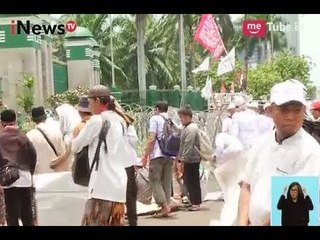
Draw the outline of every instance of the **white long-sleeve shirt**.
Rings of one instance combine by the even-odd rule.
[[[58,156],[56,156],[53,150],[39,130],[35,129],[30,130],[26,135],[33,144],[36,150],[37,154],[37,163],[35,173],[37,174],[55,172],[50,167],[50,162],[65,153],[65,144],[63,140],[62,133],[55,127],[51,123],[45,122],[47,123],[39,123],[37,127],[41,129],[46,135],[49,140],[51,141],[57,152]]]
[[[130,159],[129,165],[131,165],[127,167],[129,167],[133,165],[141,165],[141,161],[142,160],[138,159],[137,154],[135,148],[136,150],[137,141],[138,143],[138,138],[135,127],[133,125],[129,125],[127,129],[127,138],[128,136],[129,146],[128,148],[130,155],[129,161]]]
[[[247,109],[244,111],[238,112],[234,113],[234,114],[232,118],[232,133],[231,133],[234,137],[238,138],[243,145],[244,149],[250,149],[250,148],[255,141],[256,139],[259,135],[259,127],[257,123],[257,114],[252,111],[252,110]]]
[[[99,115],[92,116],[80,133],[72,142],[72,150],[76,153],[81,151],[85,146],[89,146],[89,163],[92,164],[98,143],[99,135],[102,125],[103,120],[107,120],[111,123],[106,139],[108,151],[107,153],[105,150],[103,142],[100,151],[99,166],[97,171],[94,169],[91,175],[89,183],[89,199],[93,198],[125,203],[126,199],[126,191],[127,177],[125,169],[128,165],[130,155],[128,151],[126,139],[126,128],[123,119],[116,113],[112,111],[106,111]]]
[[[286,139],[280,144],[275,141],[275,132],[271,131],[260,137],[253,146],[248,155],[248,160],[245,172],[242,181],[250,185],[249,219],[252,226],[261,226],[266,217],[270,215],[271,209],[271,195],[272,191],[271,180],[273,176],[309,176],[320,177],[320,146],[314,138],[302,129],[301,129],[293,136]]]

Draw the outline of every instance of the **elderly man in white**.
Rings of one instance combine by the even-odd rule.
[[[303,85],[294,80],[288,80],[274,86],[271,91],[271,113],[275,126],[275,130],[267,133],[257,140],[253,145],[249,155],[245,173],[240,184],[241,188],[239,207],[239,215],[238,224],[242,226],[270,226],[271,198],[271,176],[292,176],[296,175],[309,176],[320,176],[320,146],[313,137],[303,130],[302,125],[304,117],[306,100],[305,102]]]

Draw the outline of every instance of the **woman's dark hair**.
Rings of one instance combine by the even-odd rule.
[[[288,199],[292,200],[291,193],[290,195],[290,190],[295,186],[297,186],[298,190],[298,201],[302,200],[304,197],[304,196],[301,185],[297,182],[292,182],[289,186],[287,194],[287,199]]]
[[[188,105],[181,107],[181,108],[178,112],[178,114],[184,116],[188,116],[192,118],[193,115],[191,106],[189,105]]]

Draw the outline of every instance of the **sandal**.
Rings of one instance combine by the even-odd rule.
[[[168,218],[171,216],[168,214],[164,214],[160,212],[159,213],[155,213],[153,216],[153,218],[159,218],[157,219],[162,218]]]
[[[200,210],[200,206],[196,205],[192,205],[188,210],[189,211],[199,211]]]

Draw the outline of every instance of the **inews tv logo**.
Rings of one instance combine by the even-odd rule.
[[[77,26],[76,22],[72,20],[70,20],[64,24],[57,24],[49,25],[41,24],[43,25],[35,24],[31,25],[31,22],[28,20],[24,22],[20,20],[11,20],[11,35],[19,35],[23,33],[28,34],[40,35],[44,33],[45,34],[51,34],[51,35],[55,34],[62,35],[66,33],[67,32],[73,32],[76,30]]]

